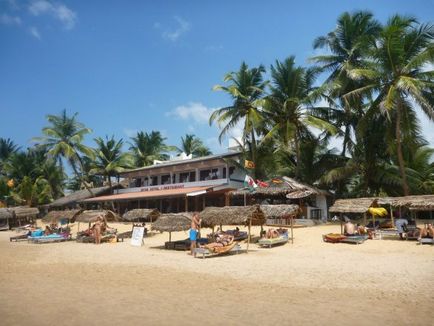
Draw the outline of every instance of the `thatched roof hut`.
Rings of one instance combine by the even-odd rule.
[[[75,217],[75,221],[79,222],[90,223],[96,222],[97,218],[100,217],[104,220],[108,222],[115,222],[119,221],[119,217],[117,214],[110,210],[87,210],[83,211]]]
[[[329,193],[306,184],[304,184],[291,178],[285,176],[281,178],[276,178],[268,182],[268,187],[258,187],[253,190],[253,192],[251,188],[243,188],[236,190],[230,192],[229,194],[235,197],[244,195],[249,196],[261,198],[272,197],[276,197],[292,199],[296,199],[303,198],[307,197],[311,195],[317,195],[321,194],[328,195]]]
[[[360,213],[362,214],[368,211],[368,209],[374,202],[375,198],[354,198],[352,199],[342,199],[336,200],[334,204],[329,208],[329,212],[334,213]]]
[[[192,219],[191,213],[185,212],[183,213],[171,213],[161,214],[156,222],[152,224],[152,229],[157,231],[164,232],[170,232],[185,231],[191,228],[191,217]]]
[[[47,213],[41,220],[45,223],[57,223],[62,219],[74,220],[75,216],[79,214],[81,210],[79,209],[76,209],[72,210],[66,210],[62,211],[54,210]]]
[[[20,219],[23,218],[35,218],[38,216],[39,212],[38,208],[25,206],[20,206],[16,207],[13,207],[9,208],[13,213],[15,217]]]
[[[160,215],[160,212],[156,209],[133,209],[123,214],[122,218],[127,221],[133,222],[134,220],[135,222],[142,221],[152,221],[150,222],[157,220]]]
[[[265,216],[259,205],[254,205],[252,206],[236,206],[214,207],[208,207],[203,210],[200,214],[202,221],[202,225],[206,226],[227,225],[249,225],[250,223],[253,225],[261,225],[265,223]]]
[[[300,209],[298,205],[260,205],[261,210],[263,211],[266,219],[276,219],[288,217],[292,217],[296,216],[299,212]]]
[[[13,211],[12,213],[9,209],[5,208],[0,208],[0,219],[12,219],[13,217]]]

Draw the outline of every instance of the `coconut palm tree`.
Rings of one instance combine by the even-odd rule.
[[[414,18],[395,15],[388,22],[383,28],[370,55],[372,60],[366,63],[363,67],[351,69],[348,74],[355,80],[366,79],[367,83],[363,86],[347,94],[346,97],[359,96],[367,92],[374,95],[372,110],[379,110],[390,118],[394,123],[394,141],[396,145],[396,154],[401,177],[402,189],[405,196],[410,194],[406,171],[406,165],[403,153],[403,126],[406,122],[408,113],[415,110],[416,106],[420,106],[429,119],[434,119],[434,85],[433,81],[434,71],[428,66],[434,62],[434,25],[420,24]]]
[[[15,153],[19,150],[19,147],[9,138],[1,138],[0,136],[0,174],[3,174],[3,164],[9,157],[11,155]]]
[[[292,56],[287,58],[284,62],[276,61],[275,66],[271,65],[271,93],[264,102],[264,123],[268,130],[263,140],[273,137],[279,138],[281,144],[288,149],[292,147],[291,142],[295,150],[296,164],[295,176],[299,178],[301,174],[301,144],[304,138],[312,138],[309,127],[313,127],[322,131],[326,130],[330,133],[335,133],[335,128],[325,120],[310,114],[313,107],[313,103],[315,99],[313,95],[315,79],[318,71],[313,68],[306,68],[295,65],[295,57]]]
[[[200,157],[210,155],[213,153],[209,150],[209,148],[204,145],[201,139],[197,137],[193,134],[186,134],[185,137],[181,137],[181,147],[176,147],[176,152],[180,153],[184,152],[187,156],[188,155],[192,154],[194,158],[195,157]]]
[[[68,161],[80,183],[83,186],[92,194],[92,192],[89,186],[85,181],[85,176],[86,172],[83,166],[83,159],[82,155],[92,158],[94,157],[93,151],[82,143],[85,135],[91,132],[91,129],[87,128],[81,123],[76,120],[78,113],[76,113],[70,117],[67,114],[65,109],[59,116],[53,115],[47,115],[47,119],[50,125],[42,129],[44,136],[42,137],[34,138],[35,141],[40,141],[42,146],[46,146],[48,155],[60,161],[63,158]]]
[[[314,114],[327,119],[343,130],[339,130],[339,136],[343,137],[343,141],[342,156],[345,156],[348,148],[354,145],[350,135],[356,133],[357,123],[363,116],[363,96],[348,98],[342,96],[363,85],[363,80],[355,80],[349,77],[349,73],[353,68],[361,67],[366,59],[366,55],[369,48],[373,46],[378,35],[381,29],[380,23],[373,19],[372,13],[365,11],[358,11],[353,13],[344,12],[338,19],[336,29],[324,36],[318,37],[314,42],[314,48],[328,49],[331,53],[329,54],[314,56],[311,60],[320,66],[323,71],[331,72],[321,89],[327,93],[325,97],[330,107],[320,110],[316,110]]]
[[[149,134],[145,132],[139,131],[136,136],[131,138],[130,149],[134,158],[136,167],[140,167],[152,165],[155,160],[167,160],[170,156],[166,153],[174,149],[174,148],[165,144],[166,138],[162,136],[159,131],[153,131]]]
[[[133,159],[130,153],[122,153],[123,140],[116,141],[113,136],[110,139],[106,136],[105,140],[100,137],[94,138],[97,146],[94,150],[95,160],[92,164],[92,168],[90,171],[91,174],[95,174],[102,175],[107,179],[111,192],[112,186],[111,177],[116,175],[124,170],[133,166]]]
[[[263,76],[265,69],[262,65],[250,69],[246,63],[242,62],[240,69],[236,72],[231,72],[225,75],[224,82],[228,83],[228,86],[215,85],[213,89],[223,91],[229,94],[232,100],[231,106],[221,108],[214,111],[211,115],[209,121],[210,125],[215,122],[222,127],[219,137],[220,143],[224,136],[241,122],[243,125],[243,145],[249,144],[250,150],[250,159],[257,164],[256,146],[256,134],[261,127],[262,118],[260,108],[265,89],[268,82],[263,80]]]

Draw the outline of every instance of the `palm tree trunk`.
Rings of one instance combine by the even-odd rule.
[[[298,132],[296,130],[294,139],[296,150],[296,169],[295,173],[296,179],[299,179],[300,175],[300,167],[301,155],[300,144]]]
[[[113,193],[112,188],[112,186],[111,177],[109,173],[107,176],[108,177],[109,189],[110,194],[111,194]]]
[[[253,128],[252,127],[251,136],[251,149],[252,161],[254,162],[255,166],[253,170],[253,178],[256,179],[257,175],[257,173],[256,172],[258,167],[257,164],[258,163],[256,159],[256,142]]]
[[[405,164],[402,151],[401,130],[401,125],[402,106],[402,102],[400,99],[397,106],[397,112],[395,133],[397,145],[397,152],[399,168],[402,180],[402,185],[403,191],[405,196],[408,196],[410,194],[405,170]]]
[[[71,164],[73,168],[75,173],[79,179],[80,181],[89,192],[93,198],[94,195],[91,189],[86,183],[83,178],[83,175],[78,173],[78,172],[74,164]],[[76,155],[78,162],[79,162],[81,171],[84,172],[84,166],[81,157],[80,157],[77,152]]]

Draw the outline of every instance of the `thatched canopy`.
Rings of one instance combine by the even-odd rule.
[[[20,206],[16,207],[12,207],[8,209],[12,211],[13,211],[14,216],[17,218],[36,218],[39,213],[39,212],[38,208],[25,206]]]
[[[153,221],[157,220],[160,215],[160,212],[156,209],[133,209],[123,214],[122,218],[127,221]]]
[[[265,197],[276,197],[294,199],[303,198],[307,197],[311,195],[317,195],[321,194],[328,195],[326,191],[321,190],[309,185],[299,182],[294,179],[285,176],[281,178],[276,178],[268,182],[267,181],[268,187],[258,187],[253,190],[253,192],[251,188],[243,188],[229,192],[230,196],[249,196],[262,198]]]
[[[298,205],[260,205],[260,207],[264,214],[266,219],[275,219],[288,217],[292,216],[292,217],[296,216],[299,212],[299,210],[300,210]]]
[[[156,222],[152,224],[152,229],[157,231],[164,232],[168,232],[185,231],[191,228],[191,217],[192,219],[191,213],[185,212],[187,213],[173,213],[161,214]]]
[[[108,222],[110,222],[119,221],[119,217],[117,214],[110,210],[85,210],[78,214],[75,219],[77,222],[92,223],[96,221],[98,217],[100,217],[104,220]]]
[[[80,213],[81,210],[77,209],[73,209],[75,210],[66,210],[62,211],[54,210],[47,213],[41,220],[45,223],[56,223],[63,219],[73,220],[76,215]]]
[[[342,199],[336,200],[336,202],[329,208],[329,212],[334,213],[365,213],[372,204],[374,202],[375,198],[355,198],[353,199]]]
[[[0,208],[0,219],[12,219],[13,217],[13,211],[12,213],[9,209],[5,208]]]
[[[375,197],[363,198],[341,199],[337,200],[329,209],[330,212],[335,213],[363,213],[367,212],[368,208],[376,201],[379,206],[406,207],[412,210],[428,210],[426,211],[434,210],[434,195],[416,195],[412,196],[392,197]]]
[[[265,216],[259,205],[255,205],[251,206],[236,206],[214,207],[208,207],[203,210],[200,214],[202,221],[202,225],[211,227],[217,225],[245,225],[249,224],[251,219],[252,225],[261,225],[265,223]]]

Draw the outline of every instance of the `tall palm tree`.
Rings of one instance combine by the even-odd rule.
[[[246,63],[242,62],[240,69],[236,72],[231,72],[225,75],[224,82],[228,83],[228,86],[215,85],[213,89],[223,91],[229,94],[232,100],[232,105],[215,110],[211,115],[209,120],[210,125],[215,121],[219,126],[223,126],[219,136],[220,143],[223,138],[232,128],[236,127],[238,123],[243,123],[243,144],[248,144],[250,147],[251,160],[256,163],[257,159],[256,154],[256,138],[255,134],[260,128],[262,119],[260,110],[261,102],[267,82],[262,79],[266,69],[261,65],[250,69]]]
[[[349,73],[352,69],[361,67],[366,59],[366,55],[369,48],[373,46],[378,35],[381,29],[380,23],[373,19],[372,13],[365,11],[357,11],[353,13],[346,12],[339,16],[335,30],[329,33],[325,36],[318,37],[314,42],[314,48],[328,49],[331,53],[329,54],[314,56],[311,60],[320,66],[323,71],[330,71],[330,74],[326,80],[322,88],[327,93],[326,98],[332,108],[326,108],[322,110],[317,110],[316,114],[333,122],[340,128],[344,129],[338,133],[343,139],[342,157],[344,156],[349,148],[354,145],[350,134],[356,133],[357,123],[363,115],[363,96],[349,98],[345,98],[344,95],[362,86],[364,81],[350,78]]]
[[[136,136],[131,138],[130,149],[134,158],[136,167],[140,167],[152,165],[154,160],[167,160],[170,156],[166,153],[174,148],[165,144],[166,138],[162,136],[159,131],[153,131],[149,134],[145,132],[139,131]]]
[[[116,141],[113,136],[110,139],[106,136],[105,140],[100,137],[94,138],[98,148],[94,148],[95,156],[95,160],[92,165],[92,169],[90,171],[91,174],[96,174],[103,175],[108,181],[111,192],[112,186],[111,177],[133,166],[133,162],[132,157],[129,153],[122,153],[123,140]]]
[[[193,134],[186,134],[185,137],[181,137],[181,146],[179,149],[177,146],[176,150],[179,154],[180,153],[184,152],[187,156],[188,155],[192,154],[194,158],[195,157],[200,157],[210,155],[213,153],[209,150],[209,148],[204,145],[201,139],[197,137]]]
[[[0,174],[3,174],[3,164],[10,156],[11,155],[15,153],[19,150],[19,147],[9,138],[1,138],[0,136]]]
[[[296,155],[296,167],[295,176],[299,179],[301,172],[301,144],[303,138],[310,137],[311,132],[308,127],[313,127],[322,131],[326,130],[331,133],[335,133],[335,128],[325,120],[317,117],[311,114],[308,108],[312,109],[314,100],[313,92],[315,89],[314,84],[317,73],[317,69],[300,67],[295,65],[295,57],[291,56],[283,62],[276,61],[275,66],[271,65],[271,93],[266,99],[264,103],[264,120],[269,130],[263,139],[278,137],[281,144],[289,148],[293,142]]]
[[[83,160],[82,155],[92,158],[94,157],[93,151],[82,143],[85,135],[91,132],[91,129],[87,128],[81,123],[76,120],[78,113],[76,113],[70,117],[67,114],[65,109],[59,116],[53,115],[47,115],[47,119],[50,125],[42,129],[44,136],[42,137],[34,138],[35,141],[42,141],[41,145],[46,147],[48,150],[48,155],[59,160],[63,158],[67,160],[72,168],[76,176],[80,181],[81,185],[84,186],[92,195],[92,192],[89,186],[84,180],[84,175],[86,172],[83,167]]]
[[[404,195],[409,195],[410,191],[407,179],[405,159],[403,153],[403,126],[406,122],[407,114],[415,109],[417,104],[430,119],[434,119],[434,70],[425,68],[434,62],[434,25],[420,24],[413,18],[396,15],[389,19],[388,23],[383,28],[377,40],[376,45],[371,54],[372,60],[360,68],[349,70],[353,79],[367,79],[367,84],[347,94],[347,98],[369,92],[375,96],[371,109],[380,111],[388,116],[394,122],[396,150],[397,160],[402,181],[402,188]]]

